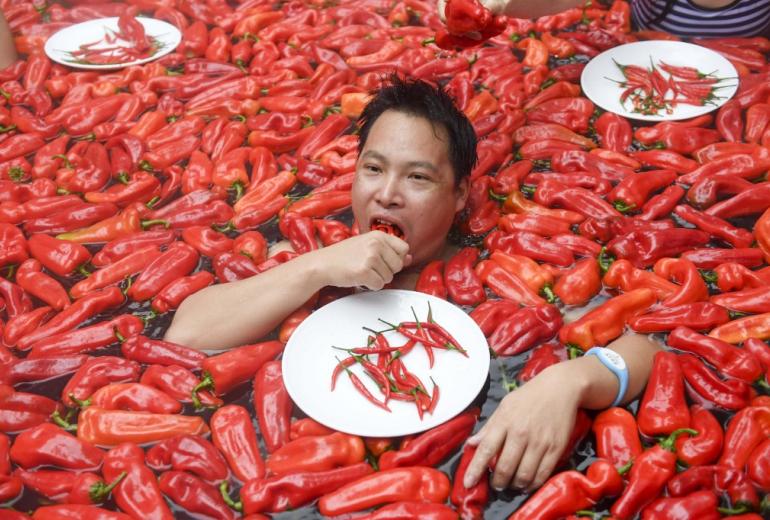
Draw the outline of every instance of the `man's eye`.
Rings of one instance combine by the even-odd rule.
[[[381,170],[378,165],[373,165],[369,164],[371,165],[365,165],[365,169],[370,172],[377,173],[381,171]]]
[[[429,181],[430,177],[427,176],[420,173],[412,173],[410,176],[412,179],[420,181]]]

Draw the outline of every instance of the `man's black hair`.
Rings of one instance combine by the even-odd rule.
[[[361,154],[371,127],[384,112],[391,110],[428,120],[434,127],[439,126],[443,127],[448,137],[447,148],[457,184],[464,176],[469,176],[477,160],[476,146],[477,142],[475,132],[469,120],[456,106],[450,96],[440,89],[418,79],[403,79],[394,75],[387,86],[382,87],[365,107],[359,119],[360,128],[358,150]]]

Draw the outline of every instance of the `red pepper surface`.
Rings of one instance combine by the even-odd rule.
[[[450,498],[451,503],[457,508],[457,512],[462,519],[469,520],[479,519],[483,518],[483,512],[487,505],[489,500],[489,486],[488,477],[482,477],[475,485],[470,488],[466,488],[463,483],[465,473],[476,451],[474,446],[466,445],[463,449],[461,457],[454,476]]]
[[[770,487],[770,472],[768,472],[768,461],[770,461],[770,440],[765,440],[752,451],[747,463],[747,473],[752,483],[762,491],[767,492]]]
[[[267,451],[273,453],[284,445],[289,442],[290,423],[293,404],[284,385],[280,361],[268,361],[257,372],[253,380],[254,392],[254,403],[260,432],[264,440]]]
[[[541,520],[555,520],[564,516],[592,506],[603,498],[619,494],[623,488],[623,482],[621,476],[612,464],[601,459],[592,464],[584,475],[574,470],[558,473],[547,481],[518,509],[508,518],[512,520],[536,519]]]
[[[570,187],[559,182],[548,179],[539,184],[535,192],[534,202],[550,207],[555,204],[575,212],[598,219],[606,219],[619,217],[620,213],[607,202],[591,191],[578,187]]]
[[[749,248],[754,240],[752,233],[747,230],[733,226],[728,222],[718,217],[715,217],[706,213],[702,213],[688,206],[681,205],[676,207],[674,211],[678,216],[714,237],[729,243],[736,248]]]
[[[678,438],[676,444],[677,459],[691,467],[712,464],[716,462],[722,451],[724,433],[721,425],[710,411],[702,406],[697,404],[690,407],[691,427],[699,432],[696,436]]]
[[[175,237],[174,231],[170,230],[151,230],[149,231],[142,231],[120,238],[115,239],[109,242],[102,247],[99,252],[94,255],[90,263],[97,267],[103,267],[117,261],[130,254],[150,246],[162,247],[174,241]]]
[[[749,406],[744,409],[739,410],[728,423],[724,439],[724,447],[717,465],[743,470],[752,452],[770,436],[770,409],[766,406]]]
[[[181,277],[168,284],[153,298],[151,306],[153,310],[159,313],[164,313],[178,308],[184,299],[214,282],[214,275],[207,271],[200,271],[192,275]]]
[[[157,388],[172,397],[183,403],[189,402],[199,405],[195,408],[206,406],[215,408],[223,404],[222,400],[215,397],[210,392],[202,391],[197,393],[198,402],[192,401],[192,389],[201,381],[189,370],[177,365],[173,365],[165,366],[156,364],[152,364],[144,370],[140,379],[141,383]]]
[[[280,512],[304,506],[319,497],[335,490],[344,485],[373,473],[371,466],[362,462],[353,465],[325,471],[313,472],[301,472],[278,476],[250,480],[240,491],[241,503],[235,505],[240,507],[246,515],[259,512]]]
[[[343,486],[323,496],[317,504],[322,515],[331,516],[358,511],[379,505],[400,501],[416,501],[442,503],[448,498],[450,491],[450,483],[445,474],[432,468],[424,467],[409,467],[377,472],[359,479]]]
[[[596,130],[599,136],[600,143],[603,148],[622,153],[626,152],[632,140],[632,129],[628,120],[611,112],[606,112],[596,119],[595,126]]]
[[[746,406],[754,394],[751,386],[744,382],[736,379],[723,380],[709,367],[696,357],[690,354],[681,354],[678,359],[684,376],[688,384],[688,390],[693,398],[697,400],[704,400],[729,410],[738,410]]]
[[[687,327],[694,330],[707,331],[730,320],[730,316],[726,305],[721,305],[716,302],[695,302],[671,307],[667,307],[631,318],[628,323],[633,330],[644,333],[655,332],[666,332],[680,326]]]
[[[633,415],[623,408],[613,407],[599,413],[593,421],[592,428],[596,441],[596,454],[600,459],[604,459],[610,462],[619,469],[638,457],[643,452],[637,429],[637,422]]]
[[[678,291],[664,300],[662,305],[673,306],[706,300],[708,296],[708,291],[707,287],[695,265],[690,261],[684,258],[662,258],[655,262],[653,271],[659,276],[672,280],[681,284]]]
[[[57,280],[42,272],[42,264],[33,257],[22,262],[16,272],[16,283],[29,294],[36,297],[54,309],[59,311],[70,305],[70,299],[65,289]]]
[[[619,296],[614,297],[578,319],[561,328],[558,336],[563,343],[579,346],[584,351],[596,345],[602,346],[621,335],[629,318],[643,312],[655,303],[655,295],[651,289],[636,289]]]
[[[553,290],[554,294],[566,305],[582,305],[586,303],[597,294],[601,288],[601,278],[599,264],[595,258],[586,258],[577,262],[574,267],[569,270],[559,277],[554,285]]]
[[[236,405],[226,405],[215,412],[210,421],[213,443],[226,459],[233,475],[242,482],[262,478],[265,474],[265,465],[259,450],[257,436],[248,411],[243,407]]]
[[[655,354],[649,380],[642,398],[637,415],[639,430],[642,434],[650,437],[670,434],[677,430],[690,427],[691,416],[685,400],[685,391],[682,370],[677,359],[677,355],[671,352],[663,351]]]
[[[364,461],[365,447],[362,438],[338,432],[325,436],[319,436],[301,437],[291,441],[272,453],[266,464],[268,472],[275,475],[283,475],[297,472],[314,471],[324,471],[343,466],[348,466]]]
[[[17,392],[9,385],[1,384],[0,389],[0,432],[10,433],[23,431],[48,421],[51,415],[62,407],[58,403],[44,396],[25,392]],[[0,450],[0,454],[6,453],[0,457],[0,466],[7,464],[7,445]],[[9,473],[11,469],[0,472],[0,474]],[[4,435],[1,439],[7,439]]]
[[[79,244],[57,239],[45,234],[36,234],[31,236],[27,242],[29,248],[30,254],[42,264],[47,269],[59,276],[67,276],[79,267],[87,262],[91,257],[91,253],[83,246]]]
[[[393,468],[419,465],[424,466],[436,466],[450,453],[469,437],[478,418],[477,409],[468,413],[464,413],[414,438],[406,448],[396,451],[387,451],[380,456],[379,463],[380,469],[385,470]]]
[[[126,383],[110,383],[98,389],[87,399],[78,404],[82,407],[91,406],[109,410],[143,411],[162,414],[172,414],[181,412],[181,403],[154,387],[135,382]]]
[[[224,395],[236,386],[253,378],[257,371],[267,362],[275,358],[283,349],[283,344],[278,341],[269,341],[255,344],[242,346],[214,356],[206,358],[201,365],[204,374],[204,378],[196,390],[212,387],[217,395]]]
[[[123,281],[126,277],[135,275],[162,255],[157,246],[147,246],[128,255],[96,271],[84,279],[76,283],[70,290],[70,295],[77,299],[85,297],[94,290],[103,288]]]
[[[32,489],[49,500],[71,504],[98,504],[106,501],[112,490],[124,477],[120,477],[108,485],[97,474],[89,472],[83,472],[75,475],[71,472],[67,471],[37,470],[32,472],[19,470],[18,475],[22,480],[25,487]]]
[[[146,454],[146,465],[157,471],[166,471],[170,469],[189,472],[211,483],[220,483],[228,477],[229,469],[224,458],[209,441],[195,435],[180,435],[162,441],[151,447]]]
[[[53,309],[48,306],[41,306],[31,311],[19,314],[10,319],[6,322],[2,337],[3,344],[9,347],[14,346],[19,339],[37,329],[41,324],[49,319],[53,313]],[[8,361],[3,358],[2,362]]]
[[[76,371],[86,360],[88,356],[82,355],[61,355],[53,357],[36,359],[19,359],[0,365],[0,384],[16,385],[21,382],[33,382],[42,381],[56,377]]]
[[[740,343],[750,338],[756,338],[762,340],[770,338],[770,313],[765,313],[737,319],[722,325],[712,330],[709,334],[709,336],[734,344]]]
[[[151,364],[158,364],[167,366],[176,365],[192,370],[199,369],[207,356],[203,352],[173,343],[161,340],[156,340],[140,335],[136,335],[126,339],[121,345],[121,352],[125,358],[142,363]]]
[[[756,492],[745,473],[730,467],[715,465],[713,466],[704,466],[692,467],[678,474],[668,482],[667,489],[670,495],[677,497],[687,495],[695,491],[706,489],[718,494],[726,493],[730,498],[733,509],[742,506],[747,506],[753,509],[760,503]]]
[[[682,497],[665,497],[654,500],[641,511],[641,520],[676,520],[684,518],[697,518],[707,520],[716,520],[722,517],[717,508],[719,504],[717,497],[712,491],[701,490]]]
[[[752,289],[748,289],[711,296],[710,301],[715,304],[734,311],[750,313],[763,313],[770,312],[770,301],[768,297],[766,288],[762,287]]]
[[[167,496],[173,502],[187,511],[194,514],[204,515],[208,517],[228,520],[236,518],[235,514],[225,502],[219,490],[192,474],[182,471],[168,471],[161,474],[158,480],[158,486],[161,492]]]
[[[561,313],[555,305],[537,305],[516,310],[500,323],[489,336],[489,344],[498,356],[514,356],[526,351],[538,344],[551,339],[559,330],[563,323]]]
[[[179,278],[188,274],[197,266],[199,258],[197,251],[187,244],[182,242],[174,242],[167,250],[147,265],[132,284],[127,293],[134,301],[142,301],[152,298],[162,290],[165,286]]]
[[[120,508],[134,517],[148,517],[172,520],[174,517],[167,505],[159,488],[154,474],[145,464],[145,457],[141,448],[131,443],[124,443],[110,450],[104,457],[104,465],[101,471],[106,481],[112,481],[125,472],[125,478],[113,491],[114,500]]]
[[[667,341],[669,345],[677,349],[693,353],[703,358],[723,374],[729,377],[738,379],[751,384],[761,375],[762,369],[757,359],[747,351],[720,340],[707,336],[702,335],[686,327],[678,327],[670,333]]]
[[[623,212],[635,209],[642,208],[645,203],[653,192],[666,187],[673,183],[677,176],[673,170],[667,169],[646,171],[632,176],[625,177],[608,195],[607,198],[618,210]]]
[[[452,300],[461,305],[476,305],[482,302],[486,297],[481,283],[473,269],[473,265],[477,260],[479,253],[478,249],[473,247],[466,247],[461,250],[453,257],[447,261],[444,271],[444,280],[448,293]]]
[[[24,431],[18,435],[9,452],[11,460],[20,467],[25,469],[34,468],[38,466],[51,465],[70,470],[94,470],[101,465],[104,455],[103,451],[91,444],[72,435],[61,428],[49,423],[45,423]]]
[[[416,291],[431,295],[443,299],[447,299],[447,289],[444,282],[444,262],[441,260],[435,260],[425,265],[415,286]]]
[[[695,430],[685,429],[678,429],[652,447],[644,451],[634,462],[629,474],[629,481],[621,496],[610,508],[611,514],[621,520],[633,518],[645,506],[658,496],[668,480],[675,474],[676,466],[676,456],[674,452],[674,443],[678,436],[684,433],[691,434],[696,434]]]
[[[175,414],[166,414],[103,409],[94,407],[89,407],[79,413],[77,429],[78,438],[97,445],[114,446],[127,442],[136,443],[152,443],[181,434],[203,435],[208,433],[208,428],[205,423],[200,417]]]
[[[709,240],[709,235],[703,231],[680,228],[661,230],[634,231],[624,236],[616,238],[608,244],[607,249],[619,258],[627,259],[636,266],[642,268],[648,267],[655,263],[658,259],[666,257],[673,257],[683,252],[699,246],[704,246]]]
[[[81,366],[69,380],[62,391],[61,396],[64,404],[70,407],[76,406],[72,398],[84,400],[90,397],[97,389],[112,383],[123,383],[137,381],[141,370],[140,365],[133,361],[114,356],[101,356],[89,359]]]
[[[0,247],[2,251],[0,254],[0,267],[12,264],[20,264],[29,258],[27,243],[23,233],[16,226],[5,223],[0,223]]]
[[[130,520],[132,517],[124,513],[116,512],[90,505],[78,504],[61,504],[57,505],[42,506],[37,508],[32,517],[36,520],[77,520],[87,518],[90,520]]]
[[[110,320],[98,322],[92,325],[46,337],[32,344],[30,352],[27,359],[48,358],[80,354],[105,347],[118,341],[122,338],[126,338],[141,333],[144,327],[144,322],[139,318],[131,314],[121,314]]]

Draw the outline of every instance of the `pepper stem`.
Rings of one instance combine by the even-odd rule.
[[[210,389],[214,392],[215,386],[214,381],[210,373],[206,372],[201,382],[196,385],[191,392],[191,399],[195,408],[195,409],[199,409],[203,407],[203,406],[198,396],[198,392],[205,389]]]
[[[749,512],[750,508],[745,505],[740,506],[735,508],[719,507],[717,509],[718,512],[724,515],[731,516],[736,515],[740,515]]]
[[[598,257],[598,262],[603,275],[609,270],[611,264],[615,261],[614,257],[607,252],[606,246],[602,246],[600,253]]]
[[[127,476],[127,472],[123,470],[113,482],[108,485],[102,481],[93,484],[89,490],[89,497],[92,503],[96,504],[104,502],[115,487]]]
[[[633,464],[633,460],[629,460],[626,464],[618,468],[618,472],[621,476],[626,474],[632,468]]]
[[[69,422],[63,418],[62,418],[57,409],[50,415],[51,419],[54,423],[62,428],[66,431],[71,432],[77,432],[77,425]]]
[[[68,395],[71,401],[75,403],[79,408],[83,408],[87,407],[91,405],[91,400],[90,398],[83,400],[78,399],[74,394],[75,393],[69,393]]]
[[[145,230],[155,225],[162,225],[165,229],[169,228],[169,223],[167,220],[159,219],[151,219],[147,220],[141,220],[141,227]]]
[[[541,290],[542,295],[543,295],[548,303],[554,303],[557,299],[557,297],[553,291],[550,285],[551,284],[545,284]]]
[[[575,516],[580,517],[589,517],[593,519],[597,518],[597,513],[593,511],[587,510],[580,510],[575,512]]]
[[[628,204],[625,202],[621,200],[617,200],[613,202],[613,205],[619,212],[624,213],[628,212],[634,209],[635,209],[636,205],[634,204]]]
[[[682,428],[674,431],[667,437],[659,441],[659,446],[664,449],[671,452],[675,451],[674,445],[676,440],[681,434],[698,435],[699,431],[689,428]]]
[[[233,501],[229,494],[229,483],[225,480],[219,485],[220,492],[225,503],[230,507],[235,510],[240,512],[244,509],[241,501],[237,502]]]
[[[84,276],[87,277],[91,275],[91,272],[86,269],[85,264],[81,264],[77,269],[78,273],[79,273]]]

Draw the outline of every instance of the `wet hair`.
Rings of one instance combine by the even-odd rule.
[[[450,96],[440,88],[435,87],[428,83],[417,79],[403,79],[395,75],[390,78],[389,83],[377,91],[364,109],[358,121],[360,129],[358,149],[360,154],[364,148],[370,129],[381,115],[387,111],[391,110],[428,120],[434,127],[439,126],[444,128],[448,137],[447,149],[457,185],[462,178],[469,176],[477,160],[476,146],[477,142],[475,132],[469,120],[456,106]]]

